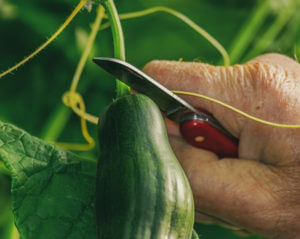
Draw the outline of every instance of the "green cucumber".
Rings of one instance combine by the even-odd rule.
[[[96,194],[96,201],[98,237],[102,239],[188,239],[192,236],[194,220],[194,206],[193,197],[189,183],[169,144],[164,122],[159,109],[152,100],[143,95],[129,95],[118,99],[111,103],[104,113],[100,116],[98,133],[100,149],[100,155],[98,163]]]

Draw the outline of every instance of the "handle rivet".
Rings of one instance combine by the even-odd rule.
[[[202,136],[198,136],[194,138],[194,141],[197,142],[203,142],[205,139],[206,138]]]

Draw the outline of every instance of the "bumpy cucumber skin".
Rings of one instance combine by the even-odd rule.
[[[189,183],[169,144],[167,135],[162,116],[156,105],[147,97],[143,95],[130,95],[118,99],[111,104],[100,117],[98,131],[99,136],[100,154],[97,173],[96,202],[98,233],[98,238],[103,239],[188,239],[192,237],[194,218],[194,205],[193,198]]]

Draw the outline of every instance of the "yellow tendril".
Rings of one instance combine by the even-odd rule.
[[[62,98],[63,103],[68,107],[70,107],[74,112],[76,114],[81,118],[87,121],[96,125],[97,125],[98,121],[98,117],[96,117],[90,114],[86,113],[83,109],[79,107],[80,105],[81,100],[84,104],[84,100],[83,100],[81,95],[77,92],[71,91],[69,91],[65,93],[64,94]]]
[[[296,129],[300,128],[300,125],[294,124],[296,125],[288,124],[284,124],[272,122],[258,118],[242,111],[230,105],[220,101],[211,97],[196,93],[192,92],[183,91],[177,90],[172,90],[173,93],[178,94],[187,95],[197,97],[216,103],[233,111],[245,117],[257,122],[267,125],[275,127],[284,128],[292,128]]]
[[[43,44],[32,53],[23,60],[18,63],[4,72],[0,74],[0,78],[1,78],[15,70],[23,65],[35,56],[49,45],[55,38],[62,33],[62,32],[69,24],[73,19],[79,12],[83,7],[86,4],[87,0],[81,0],[80,2],[73,11],[70,15],[66,20],[52,36]]]
[[[179,12],[169,8],[161,6],[157,6],[157,7],[150,8],[145,10],[134,12],[122,14],[119,15],[120,19],[123,20],[132,18],[136,18],[152,14],[158,12],[165,12],[170,14],[176,17],[181,20],[202,36],[207,40],[218,50],[221,55],[223,59],[225,67],[230,65],[230,59],[228,54],[224,47],[213,37],[206,31],[189,18],[183,14]],[[104,23],[100,29],[102,30],[110,26],[109,22],[105,23],[105,25]]]
[[[96,19],[93,25],[92,24],[92,29],[85,48],[80,60],[76,69],[75,74],[73,78],[70,90],[75,92],[79,81],[85,65],[87,61],[89,55],[92,49],[93,45],[94,42],[98,32],[103,18],[104,18],[104,14],[105,10],[102,6],[99,6],[97,10],[97,14]]]
[[[82,97],[76,90],[77,86],[90,53],[100,27],[102,20],[104,16],[104,8],[100,5],[97,10],[97,14],[96,19],[94,23],[85,48],[78,64],[71,84],[70,91],[66,92],[63,96],[63,103],[70,108],[80,117],[81,121],[81,128],[82,134],[88,144],[59,143],[56,143],[60,146],[66,149],[72,150],[85,151],[92,149],[95,145],[94,139],[89,135],[87,128],[86,121],[88,121],[94,124],[97,124],[98,118],[90,114],[86,113],[85,109],[85,105],[84,101]]]
[[[95,141],[94,140],[89,134],[87,128],[86,119],[81,115],[85,115],[85,106],[84,101],[80,94],[76,92],[69,91],[64,94],[63,99],[64,104],[69,107],[73,109],[72,110],[76,112],[80,112],[81,125],[81,129],[83,137],[84,137],[87,142],[87,144],[83,144],[65,143],[60,143],[62,142],[56,143],[56,144],[66,149],[71,150],[85,151],[93,149],[95,145]]]

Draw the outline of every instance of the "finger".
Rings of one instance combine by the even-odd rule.
[[[239,79],[242,75],[246,75],[244,68],[241,66],[226,68],[213,66],[206,64],[191,62],[161,61],[153,61],[145,66],[144,71],[169,89],[174,90],[180,90],[194,92],[206,95],[230,104],[240,108],[244,108],[240,100],[236,99],[240,98],[240,89],[239,89],[233,85],[233,81]],[[196,107],[200,107],[205,109],[212,113],[217,119],[222,119],[222,122],[227,129],[236,136],[238,136],[241,128],[241,122],[237,116],[232,117],[232,112],[224,111],[224,108],[205,100],[194,97],[179,95],[183,98]]]
[[[219,100],[239,109],[253,116],[274,122],[290,124],[297,124],[299,120],[300,115],[297,116],[299,101],[300,87],[298,87],[293,79],[300,76],[296,74],[299,70],[299,64],[287,57],[274,54],[262,56],[243,65],[236,65],[232,67],[228,67],[212,66],[207,64],[192,62],[158,61],[151,62],[145,66],[144,71],[170,89],[189,91],[206,95]],[[288,136],[292,133],[289,130],[267,126],[239,115],[231,110],[212,102],[194,97],[179,95],[194,106],[205,109],[212,113],[223,126],[233,135],[240,139],[239,144],[239,156],[246,159],[257,160],[268,164],[277,165],[292,157],[288,153],[296,150],[291,149],[291,141],[296,140]],[[298,66],[296,70],[289,71],[281,67],[292,63]]]
[[[206,95],[226,103],[248,113],[267,120],[283,122],[289,122],[289,117],[284,114],[274,115],[274,112],[287,107],[287,103],[291,102],[290,97],[290,91],[294,89],[291,81],[284,78],[289,78],[286,72],[277,63],[287,65],[291,63],[298,64],[289,58],[282,56],[267,55],[243,65],[237,65],[230,67],[214,66],[206,64],[193,62],[159,61],[153,61],[149,63],[144,67],[144,71],[158,81],[171,90],[180,90],[194,92]],[[194,97],[179,95],[193,105],[207,110],[213,114],[234,136],[239,137],[243,128],[248,121],[246,118],[240,116],[228,109],[209,101]],[[276,92],[283,95],[279,102],[274,99]],[[293,99],[292,102],[296,104],[297,99]]]
[[[266,236],[270,236],[277,232],[281,227],[276,224],[280,221],[288,221],[291,216],[290,212],[286,211],[282,199],[286,197],[289,193],[285,192],[286,183],[284,177],[274,168],[249,160],[237,160],[228,159],[218,160],[214,154],[188,145],[179,137],[171,136],[170,141],[171,145],[189,180],[194,196],[196,212],[201,214],[210,215],[228,224],[235,225]]]
[[[258,62],[256,61],[268,63],[270,64],[279,66],[283,68],[288,69],[291,71],[297,71],[296,76],[298,76],[300,75],[300,72],[299,63],[295,60],[287,56],[275,53],[267,53],[269,54],[264,54],[257,57],[250,61],[249,62],[249,63],[254,62]],[[300,78],[298,77],[298,80],[300,80]]]

